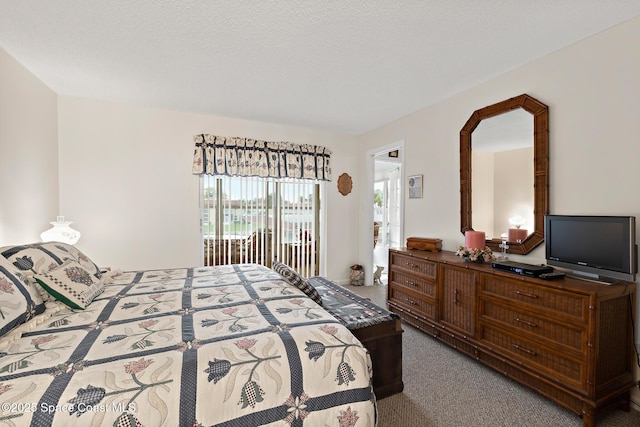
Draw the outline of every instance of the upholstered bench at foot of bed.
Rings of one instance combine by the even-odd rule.
[[[373,367],[373,384],[375,395],[379,399],[401,392],[404,386],[402,379],[402,332],[401,323],[398,315],[389,311],[322,277],[316,276],[307,280],[316,288],[322,298],[324,308],[350,330],[367,349],[371,356]]]

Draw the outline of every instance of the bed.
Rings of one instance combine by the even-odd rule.
[[[295,282],[289,274],[254,264],[123,272],[116,271],[102,272],[91,259],[71,245],[49,242],[0,248],[0,390],[0,419],[5,425],[58,426],[117,425],[158,426],[376,426],[375,396],[372,387],[372,364],[368,351],[338,319],[324,310],[312,286]]]

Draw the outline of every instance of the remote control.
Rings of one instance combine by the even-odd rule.
[[[562,278],[566,276],[566,274],[561,272],[552,272],[550,273],[544,273],[539,276],[538,277],[545,280],[551,280],[558,279]]]

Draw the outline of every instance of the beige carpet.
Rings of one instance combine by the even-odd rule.
[[[499,374],[470,358],[461,354],[410,326],[403,323],[403,370],[404,392],[378,401],[379,420],[378,427],[463,427],[467,426],[482,427],[506,426],[513,427],[582,427],[582,419],[575,414],[557,405],[533,391]],[[597,427],[640,427],[640,412],[632,409],[629,413],[616,410],[598,418]],[[356,287],[347,285],[344,287],[386,308],[386,285]]]

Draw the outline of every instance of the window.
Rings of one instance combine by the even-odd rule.
[[[322,182],[310,180],[201,175],[201,224],[204,246],[204,266],[241,263],[258,263],[270,267],[273,260],[280,260],[307,277],[319,274],[320,198]]]

